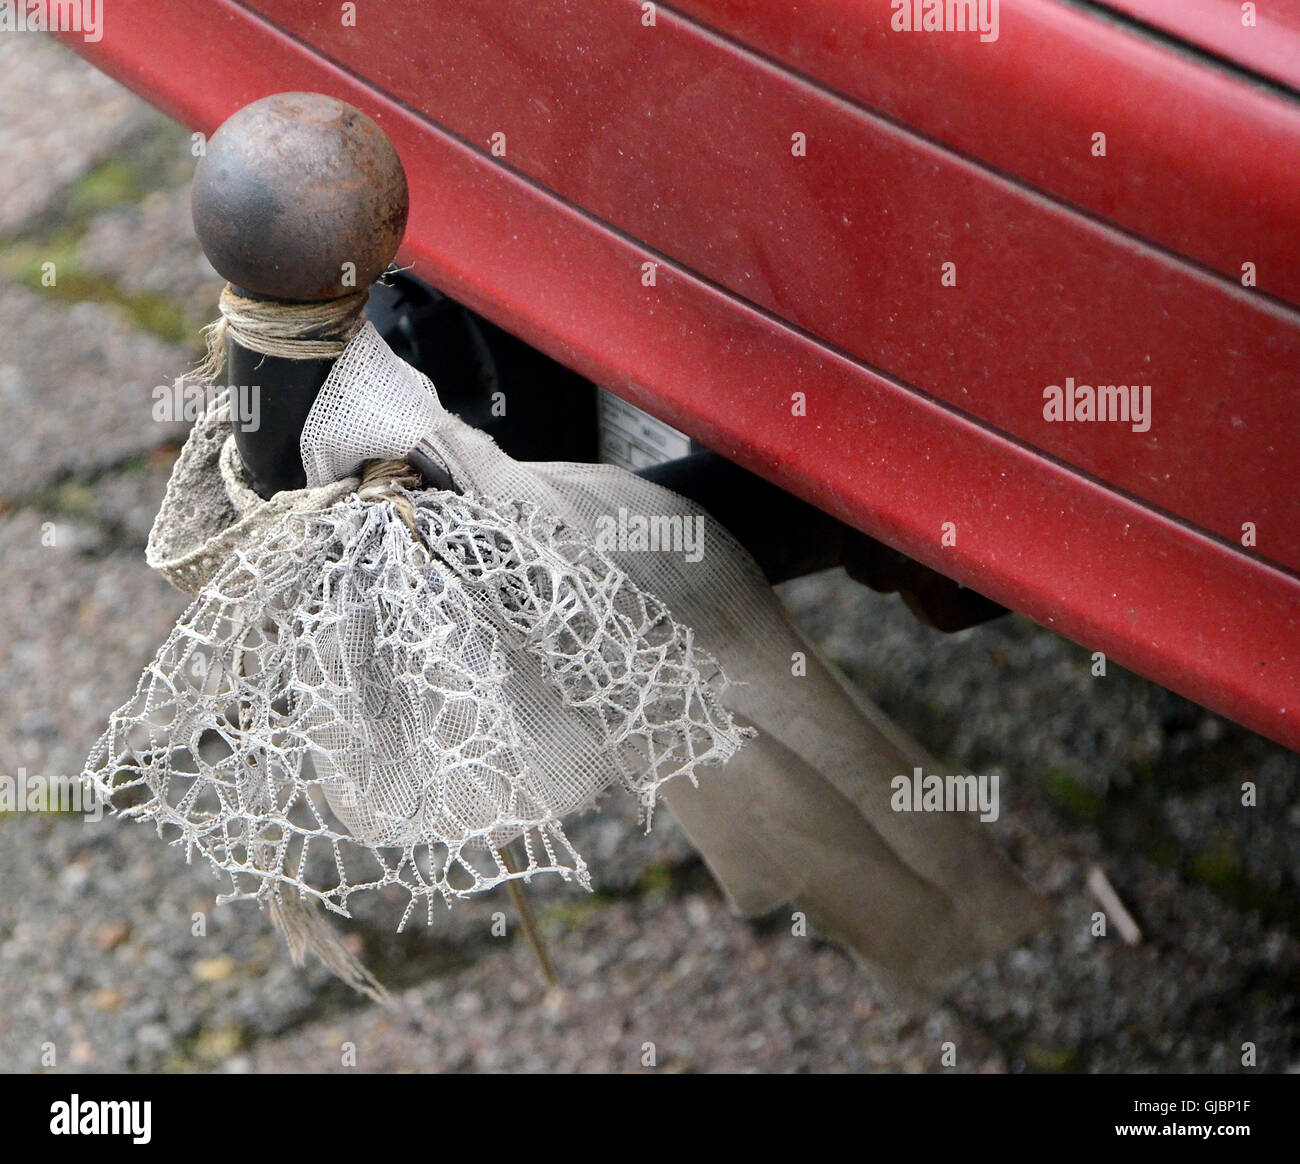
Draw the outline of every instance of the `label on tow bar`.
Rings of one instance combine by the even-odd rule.
[[[600,457],[603,462],[634,471],[641,468],[686,456],[693,450],[689,437],[608,391],[602,389],[599,394],[599,427]]]

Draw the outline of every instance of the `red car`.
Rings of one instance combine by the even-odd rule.
[[[1240,4],[1233,0],[872,0],[825,0],[807,5],[711,0],[389,0],[380,7],[323,0],[116,0],[94,34],[64,32],[63,40],[175,117],[205,132],[252,99],[290,89],[330,92],[372,115],[396,143],[410,178],[412,210],[402,260],[447,294],[677,430],[912,558],[1292,748],[1300,747],[1300,230],[1300,1]]]

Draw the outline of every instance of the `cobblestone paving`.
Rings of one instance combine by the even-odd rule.
[[[788,916],[753,925],[735,918],[666,813],[646,837],[623,808],[583,821],[575,836],[602,890],[593,896],[562,885],[531,889],[566,985],[547,994],[520,936],[492,937],[496,898],[471,904],[396,936],[397,902],[377,900],[357,919],[349,938],[395,992],[391,1009],[365,1003],[316,967],[294,970],[262,915],[246,904],[214,907],[215,880],[139,826],[66,814],[0,813],[0,1070],[344,1070],[350,1044],[359,1070],[1242,1071],[1242,1043],[1255,1043],[1259,1071],[1300,1069],[1296,982],[1300,967],[1300,759],[1121,670],[1094,678],[1086,652],[1016,617],[949,638],[920,627],[898,603],[828,574],[784,587],[784,599],[817,642],[934,752],[960,769],[999,773],[1004,793],[996,837],[1054,904],[1058,924],[1025,947],[980,968],[939,1005],[908,1004],[880,993],[840,950],[791,932]],[[153,419],[151,391],[193,360],[219,285],[194,243],[188,221],[189,135],[42,37],[0,38],[0,92],[9,115],[0,132],[0,402],[8,419],[0,472],[0,772],[71,776],[184,603],[143,564],[143,543],[184,426]],[[1090,867],[1102,865],[1144,929],[1142,945],[1089,936],[1096,903],[1084,886]],[[1241,807],[1242,782],[1258,785],[1259,808]]]

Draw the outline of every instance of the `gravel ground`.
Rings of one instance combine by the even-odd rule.
[[[952,637],[919,626],[896,599],[865,592],[836,571],[782,587],[789,609],[826,652],[933,752],[960,769],[999,774],[1004,807],[994,835],[1054,906],[1056,924],[1024,947],[980,967],[939,1004],[911,1004],[883,993],[836,947],[792,934],[788,919],[736,920],[666,812],[646,837],[622,805],[580,823],[573,838],[592,863],[597,895],[556,884],[530,890],[566,984],[547,993],[520,935],[492,936],[499,899],[471,903],[400,936],[393,932],[400,903],[377,899],[359,916],[348,937],[395,993],[387,1009],[352,994],[316,966],[295,970],[255,907],[214,905],[215,880],[141,827],[66,814],[0,813],[0,1070],[393,1071],[1242,1071],[1242,1043],[1255,1044],[1257,1071],[1300,1070],[1300,1022],[1294,989],[1300,969],[1300,758],[1118,668],[1094,678],[1088,652],[1016,616]],[[0,396],[10,422],[0,497],[0,772],[71,776],[184,603],[143,565],[143,542],[183,428],[152,419],[150,391],[198,355],[198,333],[220,286],[191,237],[185,187],[192,171],[188,135],[48,40],[17,36],[0,39],[0,95],[9,114],[0,137]],[[1097,903],[1085,886],[1091,868],[1103,868],[1144,931],[1140,945],[1090,935]],[[1240,804],[1244,781],[1259,788],[1258,807]],[[57,285],[41,285],[44,262],[56,263]]]

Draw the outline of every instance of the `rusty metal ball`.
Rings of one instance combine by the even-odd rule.
[[[265,297],[307,302],[336,299],[369,286],[393,260],[403,235],[409,207],[405,173],[395,148],[376,123],[349,104],[322,94],[293,92],[273,95],[245,106],[226,120],[210,139],[197,168],[192,191],[192,212],[198,239],[216,271],[241,290]]]

